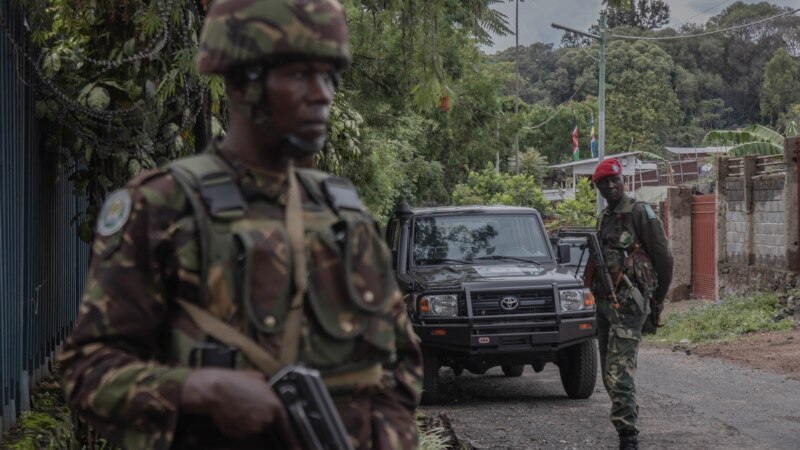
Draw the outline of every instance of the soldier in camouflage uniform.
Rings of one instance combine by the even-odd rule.
[[[618,303],[614,304],[597,276],[592,279],[592,291],[597,299],[598,313],[598,338],[603,382],[612,402],[610,418],[619,435],[621,450],[638,449],[637,407],[634,382],[639,342],[643,333],[655,333],[668,289],[671,282],[673,261],[661,222],[647,203],[637,202],[625,195],[621,164],[615,159],[605,159],[595,170],[593,181],[608,205],[598,220],[598,237],[605,261],[615,285]]]
[[[167,167],[142,174],[108,197],[99,217],[88,280],[78,321],[61,354],[65,393],[70,405],[114,444],[127,449],[236,449],[299,448],[286,412],[264,373],[297,362],[320,370],[355,449],[412,449],[417,441],[414,412],[420,398],[421,355],[392,273],[389,252],[348,181],[306,168],[324,144],[330,108],[338,75],[351,61],[343,8],[334,0],[217,0],[207,15],[197,62],[200,73],[225,75],[230,112],[228,136],[215,142],[203,154],[176,161]],[[250,345],[266,356],[259,364],[245,349]],[[241,337],[241,348],[225,343],[233,334]],[[212,331],[221,324],[224,333]]]

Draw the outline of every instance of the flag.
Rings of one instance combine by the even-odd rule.
[[[597,147],[596,134],[594,125],[593,120],[593,113],[591,113],[590,118],[590,127],[591,131],[590,138],[590,146],[592,158],[597,158]]]
[[[573,120],[572,143],[572,149],[573,161],[577,161],[580,159],[579,152],[579,136],[578,132],[577,119],[576,115],[574,115]]]

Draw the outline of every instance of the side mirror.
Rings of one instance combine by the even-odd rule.
[[[571,246],[566,244],[558,244],[558,260],[559,264],[565,264],[570,262],[571,254]]]

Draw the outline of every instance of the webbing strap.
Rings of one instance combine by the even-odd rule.
[[[286,205],[286,228],[293,257],[294,293],[291,301],[289,314],[286,320],[281,351],[280,361],[284,364],[293,364],[297,359],[300,338],[303,301],[307,289],[305,243],[305,237],[301,194],[293,162],[290,160],[288,167],[288,176],[289,188]]]
[[[192,188],[194,180],[190,172],[184,167],[177,165],[171,165],[171,171],[175,179],[182,188],[191,206],[195,216],[195,225],[197,229],[200,258],[200,278],[204,283],[199,290],[199,294],[201,297],[201,302],[205,303],[208,295],[208,290],[205,284],[205,280],[207,280],[209,266],[208,259],[210,232],[206,210],[200,199]]]
[[[184,300],[177,300],[178,303],[200,329],[207,334],[224,344],[239,349],[242,353],[253,366],[269,377],[275,374],[283,365],[275,358],[254,341],[223,321],[196,305]],[[322,374],[323,381],[328,388],[356,386],[374,386],[380,384],[383,374],[383,370],[380,364],[375,363],[368,366],[351,370],[338,371],[327,374]]]
[[[270,376],[277,372],[282,366],[274,357],[252,340],[234,328],[198,306],[183,300],[177,300],[178,303],[191,318],[200,329],[217,340],[229,346],[237,348],[245,355],[252,365],[267,375]]]

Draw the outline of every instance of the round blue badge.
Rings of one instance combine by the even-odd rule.
[[[123,189],[116,191],[109,195],[104,204],[99,215],[96,230],[97,233],[102,236],[110,236],[121,230],[129,218],[132,207],[132,200],[130,195],[127,190]]]

